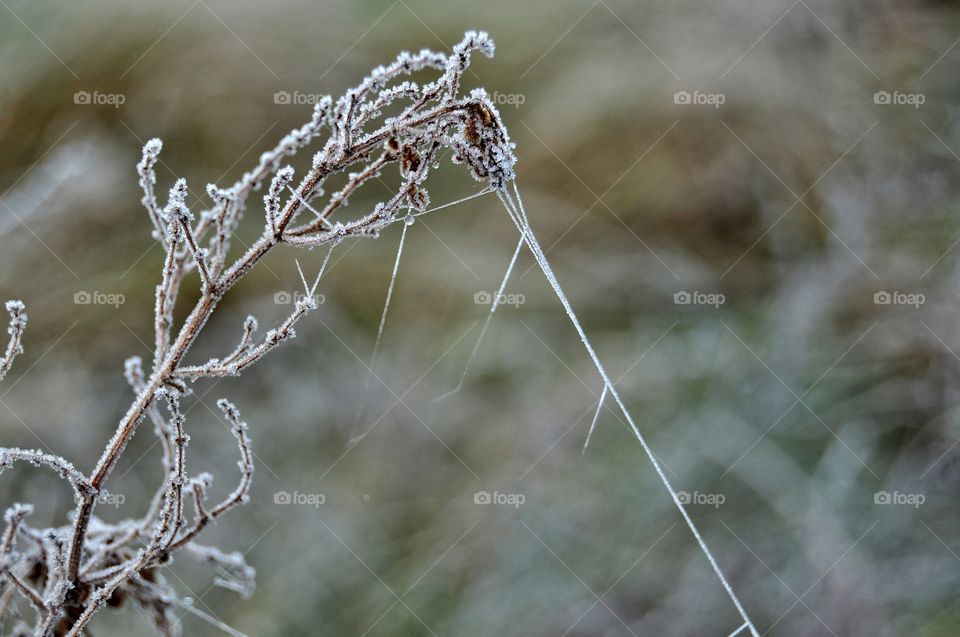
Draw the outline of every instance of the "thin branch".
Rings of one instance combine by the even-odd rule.
[[[23,352],[22,342],[22,338],[27,322],[28,316],[26,313],[24,304],[18,300],[11,300],[6,302],[5,307],[10,316],[7,332],[9,336],[8,344],[3,357],[0,361],[0,381],[4,378],[10,369],[16,356]]]

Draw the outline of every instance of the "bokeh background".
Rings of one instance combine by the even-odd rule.
[[[25,353],[0,390],[2,444],[45,448],[90,469],[131,398],[121,372],[126,356],[147,354],[162,250],[152,244],[133,172],[143,140],[164,139],[159,191],[183,175],[198,194],[206,183],[230,184],[285,132],[307,120],[313,95],[340,92],[401,49],[448,48],[468,29],[486,29],[498,43],[495,60],[477,59],[466,83],[494,91],[517,146],[519,183],[535,230],[618,387],[761,633],[774,635],[943,636],[960,634],[958,263],[960,172],[960,10],[950,2],[620,0],[272,2],[189,1],[48,3],[2,0],[0,23],[0,298],[22,298],[30,314]],[[258,571],[258,591],[249,601],[213,586],[211,572],[182,556],[165,569],[194,607],[248,635],[728,635],[742,623],[629,429],[608,402],[589,448],[580,454],[601,390],[600,380],[544,278],[525,253],[507,291],[524,303],[500,308],[461,390],[438,403],[435,398],[456,387],[488,309],[474,297],[496,289],[516,242],[515,231],[494,198],[482,197],[420,220],[411,227],[372,381],[366,375],[400,231],[338,250],[319,290],[325,302],[298,330],[298,338],[237,379],[199,384],[189,402],[190,468],[214,472],[218,493],[231,489],[237,477],[235,446],[214,405],[220,395],[234,400],[250,423],[258,462],[252,501],[209,530],[204,542],[243,552]],[[231,349],[246,312],[269,325],[290,311],[275,294],[299,288],[293,257],[315,273],[323,254],[274,254],[233,291],[190,358],[198,361]],[[158,450],[144,427],[107,485],[125,504],[97,509],[106,518],[137,515],[160,477]],[[2,505],[25,499],[38,505],[33,525],[62,524],[72,504],[68,489],[41,471],[18,468],[2,476]],[[150,634],[147,620],[130,608],[97,616],[96,635]],[[457,166],[433,176],[433,202],[452,201],[478,188]],[[187,635],[228,634],[184,608]],[[524,500],[519,506],[474,503],[481,490]],[[253,240],[259,223],[255,195],[241,239]],[[111,295],[122,304],[75,303],[76,293]],[[375,185],[351,204],[355,212],[387,193]]]

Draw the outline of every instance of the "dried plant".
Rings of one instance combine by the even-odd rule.
[[[184,359],[222,299],[244,275],[278,244],[309,248],[337,244],[348,237],[376,237],[386,226],[426,211],[430,199],[424,185],[442,149],[450,149],[453,163],[466,164],[474,177],[499,192],[513,179],[514,149],[494,104],[481,88],[461,96],[461,79],[475,50],[492,57],[495,46],[485,33],[468,32],[450,55],[424,50],[416,54],[402,53],[389,65],[379,67],[336,101],[328,97],[317,102],[311,121],[289,133],[230,188],[206,187],[213,206],[195,216],[187,206],[188,184],[181,178],[171,187],[165,207],[157,201],[155,168],[162,145],[157,138],[146,143],[137,171],[153,236],[165,249],[161,283],[156,287],[154,355],[148,373],[137,356],[126,361],[126,376],[135,397],[91,473],[83,473],[62,457],[34,450],[0,448],[0,471],[20,461],[52,469],[73,488],[77,504],[72,520],[64,526],[38,529],[26,524],[33,507],[18,503],[7,510],[0,548],[0,614],[15,614],[22,634],[30,632],[14,601],[19,595],[35,609],[34,635],[82,635],[98,609],[134,602],[151,615],[159,634],[176,635],[181,631],[174,611],[178,595],[158,568],[180,549],[216,566],[220,574],[215,582],[246,595],[252,591],[254,572],[239,555],[196,543],[204,528],[247,499],[253,472],[247,428],[235,406],[223,398],[218,403],[239,445],[241,476],[236,488],[221,502],[212,505],[206,500],[211,475],[188,470],[185,420],[179,401],[197,378],[235,376],[294,335],[294,325],[316,307],[311,286],[304,280],[305,293],[287,318],[259,339],[254,316],[243,321],[240,341],[230,354],[199,364],[187,364]],[[149,419],[162,446],[164,478],[143,516],[108,524],[93,513],[119,457],[143,420]],[[398,164],[401,183],[396,192],[363,215],[348,221],[333,220],[350,196],[393,163]],[[244,254],[230,261],[230,244],[251,194],[267,180],[263,233]],[[22,303],[13,300],[5,305],[10,315],[10,341],[0,365],[1,379],[19,352],[27,317]],[[175,326],[174,309],[187,275],[197,273],[201,297],[181,325]],[[327,139],[294,189],[294,170],[280,163],[325,135]],[[329,177],[346,174],[346,184],[315,206]],[[421,85],[403,78],[413,73],[432,69],[441,72],[437,80]]]
[[[10,315],[10,320],[8,328],[9,340],[3,359],[0,362],[0,381],[4,378],[11,367],[16,356],[23,352],[22,343],[22,338],[27,322],[28,317],[26,313],[24,304],[20,301],[16,300],[6,302],[5,306],[7,311]]]

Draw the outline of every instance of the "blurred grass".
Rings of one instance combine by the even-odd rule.
[[[275,92],[338,93],[400,49],[445,48],[467,28],[486,28],[499,43],[495,60],[477,60],[468,82],[525,102],[501,108],[518,146],[520,183],[536,229],[599,351],[679,490],[724,495],[723,506],[690,508],[760,630],[785,635],[947,635],[957,633],[957,436],[956,218],[958,13],[951,3],[537,2],[195,3],[86,3],[57,8],[11,0],[0,23],[0,193],[0,295],[23,298],[31,316],[24,354],[0,394],[3,444],[48,447],[89,468],[129,400],[121,373],[125,356],[146,353],[160,251],[150,244],[133,170],[142,140],[159,135],[165,142],[160,188],[185,175],[194,190],[237,178],[272,141],[307,118],[310,106],[274,104]],[[601,386],[560,308],[526,255],[509,290],[526,295],[525,305],[499,311],[463,391],[439,404],[431,400],[456,385],[485,313],[472,296],[496,288],[515,243],[512,229],[492,199],[482,198],[418,222],[411,230],[376,373],[399,396],[448,351],[399,404],[376,379],[361,421],[354,421],[374,338],[398,236],[345,249],[321,288],[327,300],[296,341],[239,379],[201,386],[190,413],[193,471],[212,470],[224,492],[236,477],[233,443],[207,405],[222,394],[236,401],[251,424],[258,464],[253,502],[210,531],[207,542],[244,552],[259,571],[259,592],[248,602],[210,587],[210,574],[181,558],[168,574],[204,609],[250,635],[532,634],[567,635],[727,634],[740,623],[638,446],[614,412],[604,411],[591,449],[579,455]],[[265,326],[284,315],[272,294],[298,285],[291,252],[274,256],[233,292],[193,355],[198,361],[232,346],[243,313],[254,312]],[[46,476],[18,469],[4,475],[5,499],[38,501],[37,523],[63,520],[70,497]],[[134,503],[160,475],[149,434],[131,444],[111,487]],[[431,188],[435,203],[452,200],[477,187],[459,170],[443,168]],[[98,619],[97,634],[142,634],[144,625],[131,610]],[[520,509],[472,504],[478,489],[525,494]],[[878,289],[924,293],[921,308],[873,304]],[[678,90],[724,93],[721,108],[675,105]],[[677,290],[723,293],[721,308],[673,304]],[[77,290],[124,294],[119,308],[71,304]],[[873,104],[878,90],[924,94],[922,108]],[[325,494],[320,508],[274,505],[277,491]],[[874,505],[880,490],[926,495],[920,508]],[[74,104],[76,90],[124,95],[120,108]],[[187,615],[186,634],[213,634],[214,629]],[[252,238],[258,222],[254,201],[243,237]],[[377,200],[375,190],[352,203],[358,210]],[[302,258],[308,269],[319,266],[319,252]]]

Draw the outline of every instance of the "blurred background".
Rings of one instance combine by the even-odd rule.
[[[402,49],[449,48],[468,29],[487,29],[498,43],[495,60],[477,58],[465,82],[492,92],[517,145],[518,179],[531,222],[608,370],[760,632],[773,635],[943,636],[960,634],[960,445],[960,326],[958,320],[960,10],[951,2],[550,1],[168,2],[89,2],[60,5],[4,0],[0,11],[0,299],[22,298],[30,315],[23,356],[0,388],[1,444],[44,448],[90,470],[131,399],[121,368],[128,355],[150,356],[153,297],[163,253],[150,239],[134,171],[144,140],[163,138],[158,192],[183,175],[195,193],[231,183],[285,132],[307,120],[317,94],[339,93]],[[258,572],[258,591],[247,601],[212,585],[212,572],[183,555],[165,569],[193,607],[247,635],[729,635],[742,623],[632,433],[607,400],[586,453],[581,452],[603,385],[544,277],[525,253],[461,390],[438,402],[457,385],[517,239],[497,200],[487,195],[419,220],[410,229],[372,381],[367,373],[400,232],[341,247],[321,284],[322,306],[298,327],[298,337],[237,379],[197,384],[187,406],[191,470],[215,474],[215,495],[232,490],[238,476],[236,447],[214,404],[221,395],[237,403],[251,427],[257,464],[252,501],[208,530],[203,542],[243,552]],[[293,256],[315,274],[324,255],[280,250],[234,289],[189,358],[195,362],[231,350],[247,312],[267,326],[289,314],[289,296],[300,287]],[[108,520],[140,514],[162,475],[151,432],[143,428],[107,484],[124,503],[97,509]],[[73,503],[67,488],[43,472],[18,467],[2,476],[2,503],[35,502],[34,526],[62,524]],[[129,608],[97,616],[96,635],[150,634],[149,620]],[[430,192],[438,205],[478,190],[460,166],[434,174]],[[185,635],[228,634],[184,608]],[[240,238],[252,241],[261,224],[256,193]],[[388,192],[373,184],[350,208],[364,210]]]

